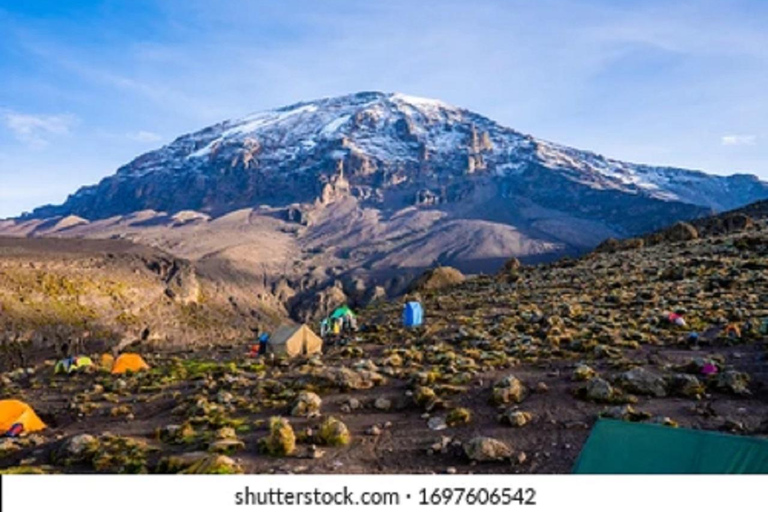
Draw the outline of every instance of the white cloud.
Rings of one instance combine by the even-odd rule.
[[[755,144],[758,136],[752,135],[726,135],[721,137],[721,141],[722,145],[727,146],[750,146]]]
[[[51,136],[70,134],[70,130],[77,122],[77,118],[71,115],[66,114],[60,115],[37,115],[17,113],[12,112],[4,114],[4,120],[6,127],[12,131],[16,139],[33,148],[41,148],[47,146]]]
[[[153,143],[162,141],[163,137],[159,134],[150,131],[140,130],[141,131],[127,133],[127,136],[129,139],[137,142],[148,143]]]

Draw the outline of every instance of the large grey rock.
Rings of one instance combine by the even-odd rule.
[[[641,367],[637,367],[623,373],[619,376],[618,381],[623,388],[630,392],[644,395],[648,395],[658,397],[663,397],[667,395],[666,384],[664,378]]]
[[[487,462],[500,461],[508,459],[512,456],[513,452],[512,448],[504,442],[490,437],[479,436],[472,439],[464,445],[464,450],[467,457],[473,461],[482,462]]]
[[[611,385],[606,380],[596,377],[588,381],[585,387],[585,398],[598,402],[606,402],[611,400],[614,395],[615,391]]]

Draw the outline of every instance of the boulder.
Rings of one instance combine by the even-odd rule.
[[[341,421],[333,417],[328,417],[321,425],[317,434],[318,440],[321,443],[328,446],[344,446],[350,443],[351,439],[351,435],[346,425]]]
[[[413,399],[416,405],[423,407],[427,411],[434,409],[440,402],[440,400],[435,392],[432,388],[424,386],[418,386],[413,393]]]
[[[472,419],[472,414],[470,410],[465,408],[459,407],[451,410],[448,414],[446,418],[446,424],[452,427],[469,424]]]
[[[684,242],[700,238],[698,232],[694,226],[686,222],[678,222],[664,232],[663,235],[666,240],[670,242]]]
[[[625,421],[640,421],[645,420],[651,417],[651,414],[636,410],[630,405],[622,405],[620,406],[613,406],[607,408],[600,413],[601,417],[624,420]]]
[[[490,437],[480,436],[476,436],[464,445],[464,451],[466,455],[470,460],[478,462],[490,462],[507,460],[512,456],[513,452],[512,448],[502,441]]]
[[[244,442],[236,438],[225,438],[216,440],[210,443],[208,449],[210,452],[222,454],[231,454],[245,448]]]
[[[439,267],[426,271],[418,278],[412,282],[408,288],[409,293],[424,291],[430,291],[443,289],[465,282],[465,276],[457,269],[450,267]]]
[[[513,375],[510,375],[496,382],[493,387],[491,401],[497,405],[522,402],[525,396],[526,390],[522,382]]]
[[[502,421],[514,427],[522,427],[529,423],[533,420],[533,415],[528,412],[516,410],[509,410],[504,412],[501,417]]]
[[[596,376],[588,381],[584,389],[584,394],[586,399],[598,402],[609,402],[614,397],[615,391],[611,385],[605,380]]]
[[[296,446],[296,439],[294,431],[288,420],[280,417],[271,417],[269,427],[270,431],[268,436],[260,440],[260,444],[263,451],[269,455],[278,457],[291,455],[295,452]]]
[[[158,471],[162,473],[199,474],[240,474],[244,471],[234,460],[227,456],[223,455],[210,454],[203,452],[191,452],[185,454],[170,456],[161,460],[158,466]]]
[[[520,272],[521,264],[518,259],[513,257],[506,261],[505,263],[499,271],[497,275],[497,279],[502,282],[514,282],[520,280]]]
[[[670,392],[675,395],[690,398],[696,398],[702,395],[705,391],[705,387],[698,378],[692,375],[679,373],[681,374],[674,374],[670,380]]]
[[[579,364],[574,370],[571,378],[575,381],[587,381],[591,379],[597,375],[594,369],[589,366],[585,364]]]
[[[429,429],[435,431],[445,430],[448,426],[445,418],[441,416],[435,416],[428,419],[427,424]]]
[[[66,464],[85,462],[91,460],[98,450],[100,446],[100,442],[95,436],[88,434],[81,434],[68,438],[62,445],[59,451],[58,458]]]
[[[630,392],[645,395],[659,397],[663,397],[667,395],[666,384],[664,378],[649,371],[641,367],[637,367],[620,374],[617,380],[622,387]]]
[[[319,380],[321,384],[336,387],[344,391],[369,389],[373,387],[378,383],[384,382],[385,378],[381,375],[375,372],[368,370],[355,370],[345,367],[328,367],[319,369],[314,372],[314,377]]]
[[[8,455],[21,449],[19,445],[17,444],[16,440],[9,438],[5,438],[0,441],[0,457],[5,457]]]
[[[308,417],[318,415],[322,404],[322,400],[316,393],[308,391],[301,391],[295,401],[291,410],[291,415],[297,417]]]
[[[742,396],[750,395],[751,393],[748,387],[750,380],[749,374],[733,370],[728,370],[719,374],[715,382],[715,386],[718,390],[731,393]]]

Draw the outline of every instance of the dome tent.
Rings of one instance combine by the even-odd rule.
[[[115,360],[111,373],[114,374],[120,374],[128,372],[137,372],[143,370],[149,370],[149,366],[140,355],[131,353],[124,353]]]
[[[0,400],[0,436],[5,435],[17,425],[21,426],[23,432],[33,432],[45,429],[46,425],[37,415],[33,409],[27,404],[18,400]]]
[[[86,356],[79,356],[77,357],[72,357],[60,360],[56,364],[54,368],[54,373],[58,374],[63,373],[69,374],[87,368],[94,366],[92,359]]]
[[[332,319],[342,318],[348,316],[356,317],[355,313],[346,305],[336,308],[330,316],[331,320]]]

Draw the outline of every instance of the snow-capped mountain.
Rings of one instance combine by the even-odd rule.
[[[511,255],[530,263],[588,251],[607,238],[632,236],[768,197],[768,185],[749,175],[722,177],[681,169],[631,164],[536,139],[503,126],[483,116],[439,101],[398,94],[364,93],[301,103],[224,122],[179,138],[161,149],[142,155],[96,185],[80,189],[62,205],[42,207],[18,219],[0,221],[0,235],[124,239],[155,246],[194,263],[201,274],[210,277],[238,310],[249,311],[265,307],[305,320],[343,302],[359,303],[401,291],[422,269],[442,263],[470,272],[495,272]]]
[[[604,221],[626,234],[657,227],[677,218],[698,216],[710,210],[727,210],[768,196],[768,185],[749,175],[717,176],[682,169],[632,164],[543,141],[501,125],[481,115],[437,101],[398,94],[362,93],[301,103],[224,122],[181,137],[166,146],[138,157],[96,185],[85,187],[69,197],[63,205],[38,208],[26,218],[75,215],[92,220],[149,209],[173,213],[186,210],[200,211],[216,216],[236,209],[260,205],[283,206],[293,203],[327,202],[336,196],[348,194],[379,208],[390,209],[411,205],[445,205],[463,201],[478,187],[492,187],[499,198],[525,197],[538,206],[589,219]],[[622,219],[622,215],[647,214],[649,208],[655,213],[650,219]]]

